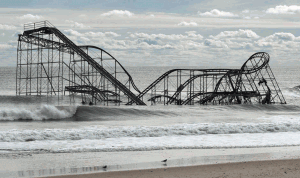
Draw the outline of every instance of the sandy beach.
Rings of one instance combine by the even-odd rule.
[[[111,152],[89,152],[67,153],[36,153],[20,152],[10,153],[0,152],[0,177],[63,177],[65,178],[72,177],[147,177],[239,177],[295,177],[299,176],[300,154],[300,146],[291,146],[289,147],[242,148],[218,149],[193,149],[171,150],[137,151]],[[167,163],[160,162],[164,159],[168,159]],[[103,168],[106,164],[108,168]]]
[[[288,177],[290,178],[295,177],[299,177],[300,171],[300,160],[299,159],[295,160],[283,160],[261,161],[248,162],[236,163],[218,164],[210,165],[192,166],[182,167],[169,168],[151,169],[143,170],[127,171],[109,172],[101,173],[85,174],[77,175],[55,176],[52,178],[98,178],[102,177],[109,178],[154,178],[160,177],[169,178],[210,178],[241,177],[248,178],[253,177],[258,178],[260,177],[265,178]]]

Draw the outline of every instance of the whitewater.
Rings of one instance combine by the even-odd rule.
[[[1,79],[0,94],[0,151],[11,152],[17,151],[44,152],[58,153],[56,152],[127,151],[172,149],[221,148],[241,148],[295,146],[300,144],[300,96],[298,70],[291,67],[289,68],[274,68],[273,72],[288,104],[282,105],[265,105],[255,104],[202,106],[198,105],[190,106],[164,106],[160,105],[148,106],[82,106],[79,99],[76,103],[70,104],[68,97],[59,103],[47,97],[25,96],[15,96],[14,74],[14,68],[0,68],[0,74],[7,76]],[[129,70],[139,88],[144,89],[162,73],[168,70],[168,67],[152,67],[147,68],[131,67]],[[150,76],[149,72],[155,74]]]

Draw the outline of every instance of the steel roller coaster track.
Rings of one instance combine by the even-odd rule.
[[[258,102],[263,104],[286,103],[272,71],[269,65],[270,58],[268,54],[263,52],[255,53],[242,65],[241,69],[174,69],[166,72],[158,78],[142,91],[140,91],[133,81],[133,79],[126,69],[110,54],[104,50],[98,47],[89,45],[79,47],[48,21],[43,21],[35,23],[25,24],[23,34],[20,34],[18,40],[18,47],[16,85],[16,95],[47,95],[62,97],[69,93],[70,96],[81,95],[82,102],[89,102],[107,105],[111,104],[118,105],[122,103],[128,105],[146,105],[142,98],[146,98],[152,104],[163,104],[167,105],[172,104],[178,105],[207,104],[237,104]]]

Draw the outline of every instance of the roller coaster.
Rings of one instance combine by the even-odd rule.
[[[198,104],[202,105],[213,104],[239,104],[250,103],[273,104],[278,103],[283,104],[287,103],[284,98],[273,73],[269,65],[270,56],[264,52],[259,52],[254,54],[244,63],[240,69],[174,69],[166,72],[158,78],[142,91],[138,89],[131,76],[121,64],[110,54],[101,48],[94,46],[79,46],[74,43],[60,31],[48,21],[44,21],[34,23],[24,24],[24,33],[19,35],[17,53],[16,90],[16,95],[42,95],[62,97],[68,95],[72,97],[80,95],[82,99],[82,103],[88,103],[108,105],[110,104],[117,105],[123,104],[128,105],[147,105],[145,103],[171,105],[191,105]]]

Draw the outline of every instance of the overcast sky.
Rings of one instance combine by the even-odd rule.
[[[59,29],[78,45],[90,44],[105,49],[125,66],[194,66],[198,68],[202,66],[241,66],[253,53],[261,51],[268,52],[271,57],[271,66],[300,66],[300,4],[295,1],[279,1],[257,0],[253,1],[235,0],[192,0],[188,1],[178,0],[105,0],[100,1],[89,0],[0,0],[0,66],[16,66],[17,37],[23,30],[24,23],[35,22],[47,20]]]

